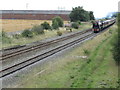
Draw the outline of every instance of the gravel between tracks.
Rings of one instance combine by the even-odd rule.
[[[56,47],[64,44],[68,42],[73,41],[80,37],[84,37],[83,36],[88,34],[92,32],[88,32],[88,33],[75,37],[68,40],[66,40],[62,42],[57,43],[44,48],[45,47],[35,50],[34,50],[31,52],[29,52],[22,54],[19,55],[11,58],[9,58],[6,60],[2,62],[3,68],[2,66],[3,69],[9,66],[11,66],[15,64],[19,63],[26,60],[27,59],[31,58],[38,55],[42,53],[50,50]]]
[[[13,52],[17,50],[23,49],[27,47],[32,47],[32,46],[40,44],[46,42],[53,40],[58,39],[62,37],[65,37],[73,34],[76,33],[81,32],[86,30],[84,30],[80,31],[72,32],[64,34],[61,36],[56,36],[49,38],[44,39],[39,41],[37,41],[24,45],[20,45],[20,49],[18,44],[18,46],[17,46],[6,48],[5,49],[7,50],[2,49],[4,50],[0,50],[1,53],[2,51],[2,54],[6,54],[10,52]],[[19,47],[15,49],[11,49],[9,48],[14,48],[15,47]]]
[[[52,66],[52,62],[56,60],[56,58],[59,58],[64,56],[64,53],[67,53],[69,51],[70,53],[70,51],[78,46],[80,46],[81,43],[85,41],[87,41],[85,40],[72,46],[67,48],[68,49],[65,49],[53,55],[48,58],[46,58],[42,60],[27,67],[22,69],[23,70],[20,70],[6,77],[1,79],[0,77],[0,82],[2,79],[2,86],[3,84],[2,88],[9,88],[18,87],[20,83],[20,81],[21,83],[24,77],[24,79],[28,79],[27,76],[29,74],[31,74],[29,73],[35,69],[35,68],[39,68],[41,70],[39,72],[35,72],[35,75],[39,74],[45,71],[44,69],[43,71],[42,64],[44,66],[45,63],[50,62],[51,62],[51,64]],[[93,34],[95,35],[93,36],[88,39],[87,40],[94,38],[94,36],[98,35],[97,34]]]
[[[52,65],[52,62],[56,60],[56,58],[59,58],[64,56],[64,53],[68,53],[67,52],[72,50],[74,48],[80,45],[82,42],[81,42],[76,45],[72,46],[68,48],[53,55],[48,58],[42,60],[38,62],[23,69],[14,73],[14,74],[8,76],[4,78],[3,79],[3,87],[14,87],[20,84],[18,83],[21,82],[22,79],[20,78],[24,78],[27,79],[27,77],[26,77],[28,73],[30,73],[34,68],[38,68],[39,67],[42,71],[42,67],[44,64],[44,63],[48,62],[46,63],[51,62]],[[92,37],[88,39],[86,40],[88,40],[92,38],[94,37]],[[37,71],[36,73],[38,73]]]

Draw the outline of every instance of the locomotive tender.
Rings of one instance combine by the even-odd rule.
[[[103,21],[99,21],[101,20],[93,22],[92,32],[93,31],[95,33],[97,33],[101,31],[105,28],[115,23],[116,19],[115,18],[113,19]]]

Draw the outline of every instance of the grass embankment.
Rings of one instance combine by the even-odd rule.
[[[112,49],[113,47],[111,43],[112,43],[113,37],[115,35],[117,26],[113,25],[115,26],[112,27],[108,30],[100,35],[99,35],[93,39],[88,41],[84,43],[79,47],[78,47],[67,53],[63,56],[58,58],[59,59],[55,61],[42,67],[42,70],[43,72],[37,75],[33,75],[35,74],[35,72],[30,74],[31,75],[27,76],[27,81],[25,77],[24,79],[21,83],[23,84],[17,87],[23,87],[34,88],[32,87],[41,88],[71,88],[69,87],[76,88],[116,88],[118,85],[118,66],[116,65],[112,55]],[[40,68],[36,69],[32,71],[39,71],[40,73]],[[87,56],[87,58],[81,58],[81,56]],[[112,30],[112,35],[111,33]]]
[[[24,38],[24,37],[20,37],[20,38],[14,38],[14,37],[10,37],[6,39],[5,37],[5,43],[2,43],[2,47],[0,48],[11,47],[11,46],[15,46],[15,45],[23,45],[23,44],[31,43],[31,42],[39,41],[47,38],[51,38],[51,37],[57,36],[57,32],[58,30],[53,30],[51,31],[51,30],[44,30],[45,33],[40,35],[34,35],[34,37],[33,38]],[[87,29],[91,27],[91,24],[90,23],[82,23],[80,27],[78,30],[77,29],[74,29],[72,30],[74,32],[79,30],[84,30],[84,29]],[[70,30],[66,30],[66,28],[60,28],[59,31],[63,34],[65,34],[65,33],[70,33]],[[28,21],[25,21],[23,19],[24,23],[26,22],[26,23],[29,22],[28,25],[25,24],[26,25],[26,27],[29,26],[30,22],[32,23],[32,20],[30,20],[30,22],[29,22],[29,20]],[[36,20],[33,22],[34,24],[41,22],[41,21],[38,20],[38,21]],[[16,26],[17,25],[17,23],[16,24],[15,23],[12,24],[12,26],[14,26],[14,27],[18,27]],[[3,29],[4,29],[4,22],[3,22]],[[34,23],[36,21],[36,23]],[[7,27],[6,24],[5,25]],[[21,25],[19,27],[21,27]],[[17,22],[17,19],[16,22]],[[9,23],[10,23],[10,20]],[[4,39],[4,36],[3,39]],[[12,29],[14,29],[12,28]],[[18,21],[19,21],[19,20]],[[49,21],[50,22],[50,21]],[[14,24],[14,25],[13,24]],[[19,25],[19,24],[18,24]]]

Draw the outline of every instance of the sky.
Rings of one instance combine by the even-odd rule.
[[[0,3],[0,10],[72,10],[72,8],[80,6],[83,6],[83,10],[84,9],[88,11],[92,11],[94,12],[94,16],[97,18],[101,18],[106,16],[107,14],[111,12],[115,12],[118,11],[118,3],[120,0],[2,0]]]

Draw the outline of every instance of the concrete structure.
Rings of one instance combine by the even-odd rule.
[[[69,17],[69,15],[71,11],[61,10],[1,10],[2,14],[1,12],[2,16],[3,17],[0,17],[2,19],[22,19],[37,20],[52,20],[53,17],[58,16],[62,17],[64,21],[65,20],[70,20]]]

